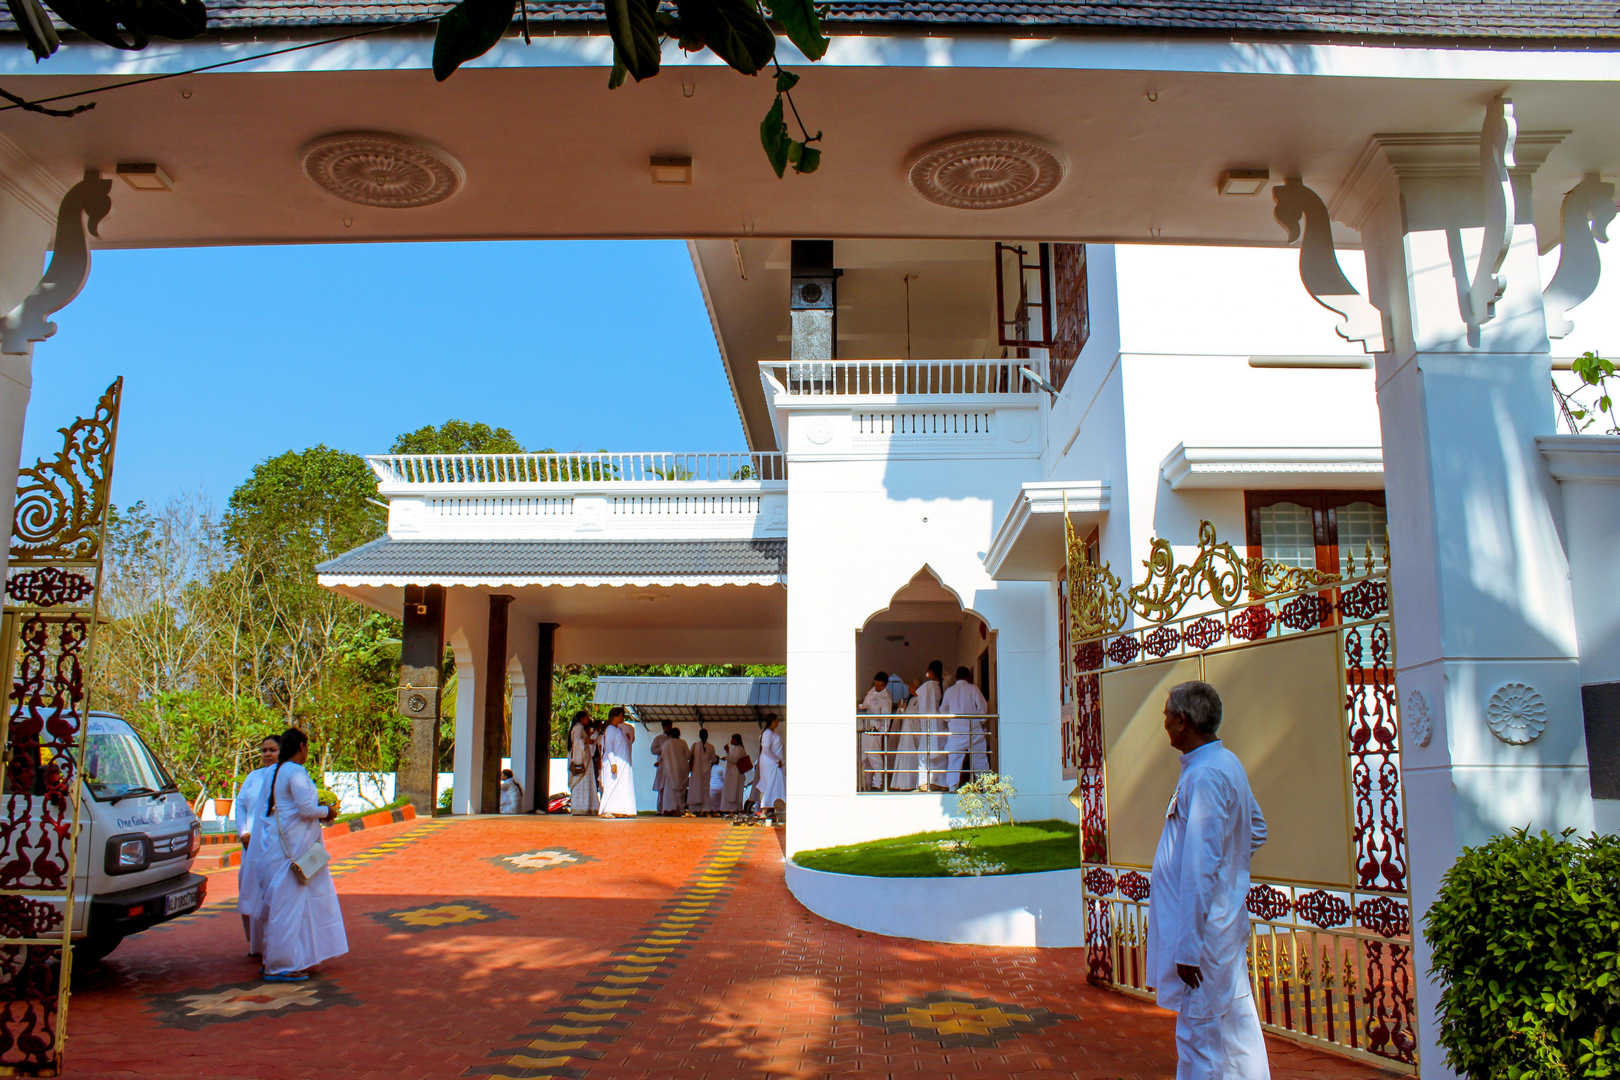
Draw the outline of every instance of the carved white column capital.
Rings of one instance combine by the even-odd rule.
[[[1327,204],[1332,218],[1361,231],[1374,211],[1387,198],[1392,197],[1402,181],[1431,179],[1442,180],[1473,178],[1480,176],[1480,132],[1414,132],[1373,134]],[[1514,163],[1507,170],[1514,179],[1532,176],[1557,146],[1571,133],[1567,130],[1518,131],[1515,141]]]

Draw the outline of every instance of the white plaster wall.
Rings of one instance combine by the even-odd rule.
[[[1081,947],[1085,946],[1080,869],[1036,873],[944,878],[887,878],[828,873],[803,867],[789,860],[784,873],[789,890],[804,907],[823,918],[872,933],[927,941],[1006,947]]]
[[[0,313],[8,312],[23,299],[38,281],[51,233],[50,218],[42,214],[43,206],[38,198],[28,198],[24,177],[0,170],[0,235],[6,239],[0,247]],[[15,501],[15,488],[26,415],[32,384],[32,362],[30,357],[0,354],[0,506],[11,507]],[[0,545],[0,575],[4,575],[10,543]],[[67,423],[70,416],[51,420],[52,427]]]
[[[1028,399],[997,412],[994,437],[982,443],[945,439],[914,442],[893,455],[882,445],[863,446],[850,437],[849,411],[793,412],[787,426],[790,459],[788,629],[788,852],[950,826],[955,796],[856,792],[855,700],[865,673],[856,669],[855,633],[925,566],[997,632],[997,686],[1003,771],[1012,775],[1020,791],[1013,812],[1019,819],[1073,817],[1058,765],[1057,671],[1049,661],[1048,639],[1055,634],[1055,595],[1049,583],[995,583],[985,572],[982,557],[1019,484],[1038,475],[1039,440],[1034,439]]]

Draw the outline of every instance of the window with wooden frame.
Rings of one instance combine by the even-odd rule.
[[[1013,349],[1018,357],[1027,357],[1029,349],[1051,347],[1053,324],[1050,245],[1045,243],[999,243],[995,245],[998,340],[1001,347]]]
[[[1364,566],[1364,554],[1369,547],[1377,559],[1382,562],[1386,541],[1387,521],[1383,491],[1249,491],[1245,493],[1248,555],[1273,560],[1285,565],[1331,573],[1345,572],[1343,553],[1354,553],[1358,567]]]

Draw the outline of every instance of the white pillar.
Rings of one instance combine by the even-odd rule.
[[[462,814],[483,812],[480,788],[484,762],[483,731],[486,656],[488,639],[488,600],[486,594],[468,589],[450,588],[446,598],[446,639],[452,649],[457,675],[455,743],[453,753],[453,781],[452,812]]]
[[[1449,1077],[1433,1020],[1440,988],[1429,980],[1430,951],[1422,935],[1422,918],[1459,849],[1519,826],[1589,829],[1593,821],[1579,692],[1578,657],[1569,570],[1556,525],[1554,489],[1535,439],[1553,432],[1555,420],[1535,232],[1530,217],[1530,176],[1558,138],[1522,132],[1513,183],[1518,210],[1505,263],[1506,291],[1472,343],[1458,299],[1478,263],[1491,203],[1480,174],[1479,140],[1447,135],[1380,136],[1335,210],[1363,232],[1373,297],[1392,323],[1389,350],[1376,357],[1389,521],[1398,688],[1404,712],[1405,813],[1410,863],[1419,1049],[1423,1077]],[[1547,722],[1541,735],[1526,743],[1514,712]],[[1425,709],[1433,727],[1427,746],[1414,737],[1414,720]],[[1459,248],[1467,272],[1453,273]]]
[[[6,238],[0,248],[0,313],[8,312],[28,295],[38,283],[54,226],[58,202],[66,188],[26,156],[15,144],[0,136],[0,236]],[[27,405],[31,394],[32,360],[26,356],[0,354],[0,501],[7,527],[7,543],[0,543],[0,579],[4,578],[9,552],[9,529]]]
[[[535,730],[540,694],[536,693],[539,640],[538,624],[526,618],[515,618],[510,621],[508,631],[509,663],[508,669],[513,688],[510,748],[511,769],[522,790],[520,808],[524,813],[535,808],[535,787],[530,748]]]

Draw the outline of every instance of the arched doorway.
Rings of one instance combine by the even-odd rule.
[[[893,714],[879,718],[866,709],[857,713],[856,787],[858,791],[906,793],[952,790],[970,774],[997,769],[996,634],[986,619],[972,610],[926,565],[895,593],[886,607],[872,614],[856,634],[856,701],[864,700],[878,673],[886,674]],[[954,718],[919,686],[937,660],[942,692],[958,680],[963,669],[984,698],[984,708]],[[951,755],[952,735],[966,736],[968,755]]]

